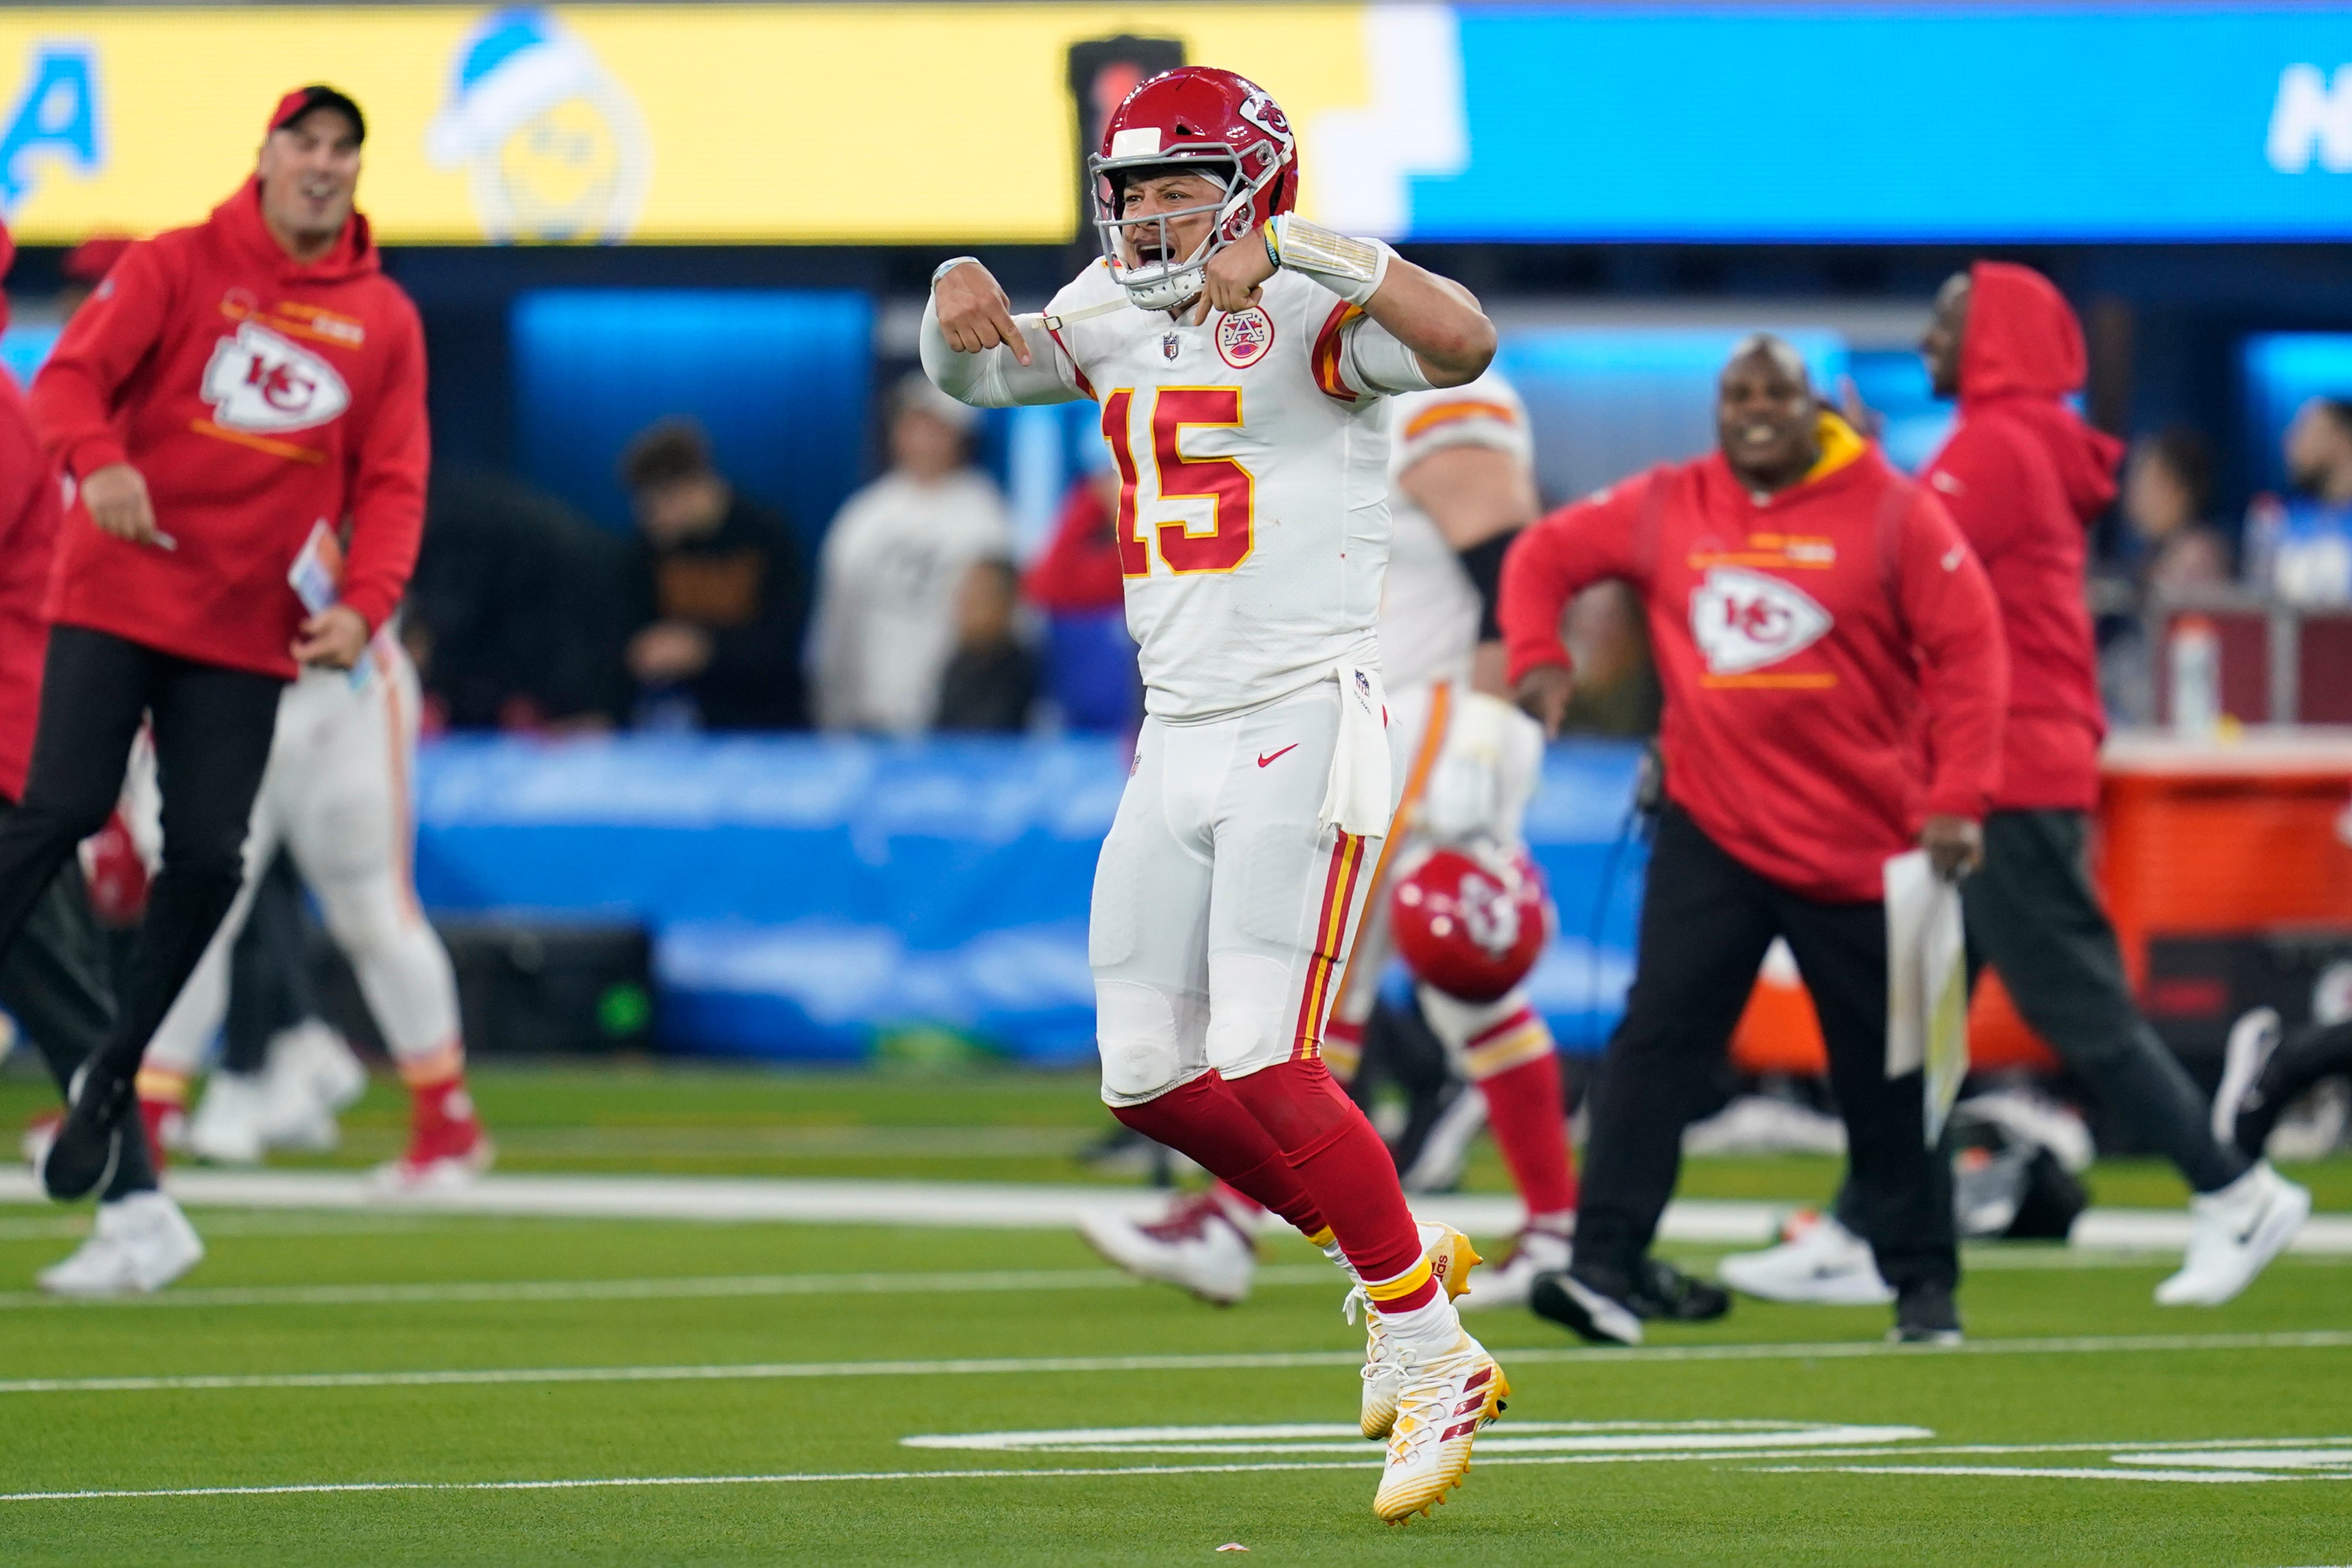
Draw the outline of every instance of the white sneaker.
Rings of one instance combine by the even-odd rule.
[[[1727,1286],[1751,1296],[1780,1302],[1845,1305],[1880,1304],[1893,1301],[1896,1294],[1879,1274],[1870,1246],[1830,1215],[1819,1215],[1794,1228],[1789,1240],[1765,1250],[1725,1256],[1717,1266],[1718,1278]]]
[[[1424,1361],[1412,1349],[1398,1349],[1394,1357],[1402,1370],[1397,1415],[1389,1436],[1382,1479],[1374,1501],[1374,1511],[1384,1522],[1402,1523],[1416,1513],[1426,1515],[1467,1472],[1476,1432],[1501,1415],[1509,1388],[1501,1368],[1479,1343],[1465,1333],[1451,1352]]]
[[[1253,1240],[1226,1213],[1212,1191],[1181,1199],[1162,1220],[1141,1224],[1113,1209],[1090,1210],[1079,1218],[1079,1235],[1105,1260],[1139,1279],[1175,1285],[1214,1305],[1234,1305],[1248,1296],[1257,1262]]]
[[[38,1274],[38,1286],[53,1294],[87,1297],[152,1292],[175,1281],[195,1266],[205,1254],[201,1240],[174,1201],[163,1192],[149,1190],[99,1206],[93,1234],[71,1256]]]
[[[2226,1148],[2235,1147],[2236,1124],[2240,1111],[2284,1036],[2282,1020],[2276,1009],[2263,1006],[2242,1015],[2231,1027],[2227,1040],[2224,1068],[2211,1109],[2211,1128],[2215,1140]],[[2259,1157],[2261,1151],[2247,1151]]]
[[[282,1075],[309,1086],[316,1101],[331,1115],[356,1103],[365,1092],[369,1082],[367,1071],[343,1035],[322,1020],[311,1019],[273,1036],[268,1051],[271,1075]]]
[[[2192,1232],[2181,1270],[2156,1288],[2155,1301],[2167,1305],[2221,1305],[2236,1296],[2289,1244],[2310,1213],[2313,1200],[2307,1189],[2279,1176],[2266,1161],[2260,1161],[2230,1186],[2191,1198]]]
[[[190,1115],[186,1134],[187,1153],[200,1160],[226,1165],[251,1165],[260,1163],[266,1145],[264,1132],[271,1089],[266,1075],[219,1071],[211,1075],[194,1112]]]
[[[1368,1440],[1380,1440],[1390,1436],[1397,1413],[1405,1372],[1381,1326],[1381,1316],[1360,1281],[1342,1303],[1343,1317],[1352,1323],[1360,1307],[1363,1313],[1367,1336],[1366,1360],[1360,1373],[1360,1430]],[[1470,1288],[1469,1274],[1482,1260],[1465,1234],[1440,1222],[1417,1225],[1425,1258],[1450,1301],[1460,1301]]]
[[[1535,1229],[1524,1229],[1516,1237],[1512,1251],[1496,1266],[1488,1270],[1475,1284],[1467,1287],[1456,1304],[1462,1312],[1527,1306],[1536,1276],[1543,1271],[1564,1270],[1570,1261],[1571,1244],[1567,1237]]]

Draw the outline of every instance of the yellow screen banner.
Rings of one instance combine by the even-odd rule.
[[[360,201],[387,243],[1051,243],[1072,237],[1076,124],[1066,80],[1070,45],[1124,33],[1182,39],[1188,61],[1229,66],[1265,86],[1301,128],[1360,124],[1371,103],[1365,6],[1295,5],[710,5],[525,7],[291,7],[0,9],[0,204],[21,242],[64,245],[101,232],[142,235],[198,220],[249,172],[270,106],[291,87],[323,80],[352,95],[369,120]],[[1318,169],[1307,159],[1305,208],[1318,207]]]

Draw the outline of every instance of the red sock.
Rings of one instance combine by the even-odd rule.
[[[1567,1137],[1558,1056],[1547,1049],[1541,1055],[1487,1078],[1476,1084],[1486,1100],[1490,1128],[1530,1216],[1559,1215],[1574,1210],[1577,1201],[1577,1183]]]
[[[420,1132],[436,1131],[451,1124],[473,1122],[476,1113],[461,1075],[429,1083],[411,1083],[413,1127]]]
[[[1126,1125],[1192,1158],[1232,1187],[1280,1216],[1311,1239],[1327,1231],[1326,1221],[1289,1166],[1282,1150],[1253,1117],[1225,1081],[1213,1071],[1146,1103],[1109,1107],[1114,1116]]]
[[[1375,1302],[1385,1312],[1407,1311],[1428,1303],[1438,1288],[1424,1261],[1420,1239],[1387,1148],[1354,1103],[1338,1088],[1318,1059],[1292,1060],[1233,1081],[1232,1090],[1286,1156],[1300,1184],[1329,1222],[1348,1259],[1364,1281],[1398,1281],[1403,1288]]]

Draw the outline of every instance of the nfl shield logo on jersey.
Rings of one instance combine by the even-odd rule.
[[[1736,568],[1713,568],[1691,596],[1690,612],[1693,636],[1714,675],[1736,675],[1778,663],[1818,641],[1832,625],[1832,615],[1808,594],[1784,580],[1759,572]]]
[[[215,422],[229,429],[250,432],[291,432],[326,423],[343,413],[352,400],[345,382],[328,361],[261,325],[247,319],[234,336],[219,340],[204,373],[200,396],[213,406]]]
[[[1163,337],[1161,345],[1164,358],[1172,361],[1177,358],[1180,351],[1181,343],[1177,335],[1171,331]]]
[[[1275,331],[1270,319],[1262,308],[1255,307],[1221,318],[1215,340],[1220,356],[1231,368],[1244,370],[1263,358],[1272,345]]]

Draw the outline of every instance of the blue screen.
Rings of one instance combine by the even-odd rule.
[[[535,291],[518,297],[510,315],[518,437],[525,472],[609,527],[627,527],[630,513],[615,473],[616,462],[633,434],[666,415],[691,415],[709,433],[720,470],[746,495],[786,509],[803,540],[814,542],[865,470],[872,351],[872,308],[866,295],[852,292],[597,289]]]
[[[2282,446],[2284,431],[2298,408],[2315,395],[2352,400],[2352,333],[2279,333],[2251,335],[2242,342],[2242,365],[2245,386],[2246,438],[2251,471],[2259,487],[2282,492],[2286,486]]]
[[[1469,160],[1460,173],[1409,180],[1409,235],[1415,239],[1927,240],[2337,238],[2352,235],[2352,8],[2230,8],[2210,5],[1573,7],[1486,5],[1456,8]]]

